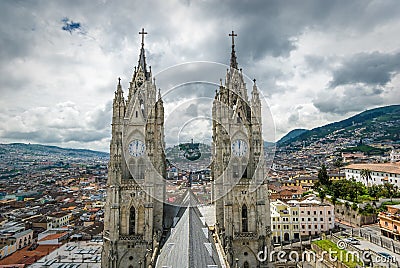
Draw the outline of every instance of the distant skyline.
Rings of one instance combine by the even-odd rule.
[[[119,76],[125,95],[138,59],[141,39],[138,33],[143,27],[148,33],[145,38],[147,62],[155,74],[173,65],[195,61],[206,61],[229,64],[231,40],[228,35],[233,29],[238,35],[235,41],[239,67],[251,78],[255,78],[270,106],[276,129],[276,141],[294,128],[312,128],[343,119],[370,108],[400,103],[399,87],[400,83],[400,1],[388,1],[217,1],[213,0],[195,1],[34,1],[2,0],[0,4],[0,143],[19,142],[47,144],[73,148],[84,148],[108,152],[111,135],[111,107]],[[181,105],[179,98],[169,98],[166,108]],[[216,87],[207,87],[211,93]],[[224,78],[225,74],[221,73],[217,77]],[[251,92],[251,83],[246,88]],[[184,89],[181,94],[188,94]]]

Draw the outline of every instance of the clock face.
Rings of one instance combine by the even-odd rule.
[[[241,157],[246,155],[248,150],[248,146],[245,140],[238,139],[231,143],[232,153],[236,156],[237,156]]]
[[[142,141],[138,140],[133,140],[129,143],[128,150],[130,155],[134,157],[138,157],[143,155],[145,151],[145,145]]]

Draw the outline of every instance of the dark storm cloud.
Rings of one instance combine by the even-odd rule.
[[[1,1],[0,16],[1,20],[0,27],[0,65],[5,64],[7,60],[17,57],[22,58],[29,55],[32,49],[32,42],[34,39],[35,33],[37,26],[37,22],[32,14],[29,10],[30,3],[26,3],[26,6],[17,1]]]
[[[230,26],[239,35],[236,39],[237,46],[240,50],[241,57],[247,64],[261,59],[267,55],[287,57],[297,46],[297,39],[304,31],[313,30],[325,32],[331,30],[339,29],[344,32],[348,29],[359,31],[369,31],[384,22],[396,17],[400,11],[398,3],[394,0],[381,5],[375,5],[372,1],[368,2],[360,0],[343,3],[343,1],[263,1],[245,1],[237,0],[226,2],[215,7],[215,2],[204,1],[198,4],[204,11],[208,10],[223,25]]]
[[[30,141],[42,143],[53,143],[60,142],[61,138],[58,134],[59,133],[50,132],[46,129],[41,129],[41,130],[25,132],[15,131],[7,131],[3,133],[2,133],[1,137],[7,139],[14,139],[26,141]]]
[[[43,128],[36,131],[22,132],[14,131],[6,132],[2,133],[1,137],[7,139],[16,139],[41,143],[51,144],[52,143],[68,142],[72,141],[77,142],[90,142],[100,140],[109,136],[109,131],[85,130],[60,130],[47,128]]]
[[[110,135],[111,101],[118,76],[123,77],[125,93],[128,81],[132,78],[133,66],[137,65],[140,37],[137,33],[143,26],[148,33],[145,40],[146,56],[154,74],[170,66],[188,61],[207,60],[229,64],[231,40],[227,34],[233,30],[239,35],[235,40],[239,65],[250,78],[257,78],[257,83],[263,92],[278,99],[285,93],[290,106],[295,107],[300,98],[290,98],[292,92],[304,97],[308,92],[294,78],[297,74],[293,67],[293,57],[300,49],[302,37],[308,33],[324,33],[330,39],[337,41],[336,37],[351,36],[363,37],[375,31],[386,32],[388,27],[398,25],[399,4],[397,0],[379,1],[294,1],[148,1],[131,0],[109,1],[43,1],[5,1],[0,1],[0,91],[2,98],[0,105],[6,107],[4,116],[8,121],[0,125],[0,133],[14,139],[30,139],[44,143],[61,141],[82,142],[101,141]],[[365,57],[352,56],[333,72],[332,86],[359,83],[378,86],[366,87],[369,91],[357,98],[358,90],[349,89],[341,95],[332,90],[324,92],[312,102],[323,113],[344,113],[350,109],[364,109],[377,103],[386,104],[382,97],[387,91],[384,87],[399,69],[395,60],[384,56],[391,48],[379,47],[382,40],[376,40],[377,49],[354,49],[349,41],[349,50],[358,52]],[[179,87],[175,92],[176,100],[183,100],[187,97],[213,96],[220,77],[224,78],[226,70],[224,66],[221,70],[196,70],[207,76],[207,87]],[[73,119],[66,122],[46,117],[52,110],[47,110],[32,119],[28,114],[36,106],[50,107],[58,102],[74,101],[79,111],[71,115],[60,112],[64,117]],[[313,71],[331,72],[330,56],[334,58],[348,54],[345,44],[340,52],[332,42],[332,55],[312,55],[315,51],[305,51],[310,55],[304,60]],[[14,122],[12,129],[6,123],[19,115],[8,111],[29,111],[23,117],[27,123],[36,120],[38,124],[20,124]],[[379,66],[377,72],[370,76],[360,68],[368,62],[368,58]],[[295,123],[301,115],[295,111],[289,121]],[[303,50],[295,60],[297,65],[301,61]],[[69,127],[57,129],[53,126],[61,126],[67,122]],[[378,57],[367,51],[379,50]],[[182,73],[176,72],[177,81],[183,77]],[[64,17],[68,17],[64,25],[59,20]],[[107,105],[99,108],[99,104],[109,101]],[[82,31],[93,35],[76,34]],[[198,113],[202,112],[203,107],[198,107]],[[399,54],[393,54],[397,62]],[[168,84],[160,90],[169,89]],[[163,85],[161,78],[157,85]],[[251,83],[246,86],[251,91]],[[289,115],[282,120],[288,121]],[[90,101],[90,108],[85,105]]]
[[[366,107],[372,107],[384,104],[384,100],[383,96],[384,90],[380,88],[365,86],[362,87],[358,86],[347,86],[342,94],[338,94],[338,93],[327,90],[321,93],[313,102],[314,106],[321,112],[326,113],[343,115],[352,112],[362,111],[366,109]]]
[[[383,86],[390,82],[393,76],[397,74],[400,70],[400,53],[393,54],[389,54],[377,52],[371,53],[359,53],[344,61],[342,65],[333,72],[333,79],[330,83],[330,87],[336,87],[340,85],[353,84],[360,83],[372,85],[378,85]]]
[[[107,129],[110,125],[110,120],[112,117],[112,101],[109,101],[105,106],[98,109],[94,112],[90,122],[93,127],[97,130],[102,130]]]

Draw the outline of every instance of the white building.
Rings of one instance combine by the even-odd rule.
[[[274,243],[279,243],[282,241],[288,242],[294,240],[300,239],[300,235],[302,238],[312,235],[316,235],[330,230],[334,228],[335,217],[334,214],[334,206],[330,204],[322,203],[314,198],[310,197],[302,201],[292,200],[286,203],[280,200],[275,201],[270,203],[271,207],[272,239]]]
[[[276,243],[280,243],[282,241],[289,241],[297,239],[300,239],[299,222],[299,208],[296,206],[292,206],[278,199],[278,200],[270,203],[271,219],[272,242]]]
[[[361,182],[365,185],[369,186],[374,185],[382,185],[386,182],[393,184],[400,187],[400,162],[395,163],[390,163],[368,164],[352,164],[345,167],[345,171],[346,179],[350,180],[354,178],[357,181]],[[365,178],[365,176],[361,176],[362,170],[367,170],[371,171],[371,178]]]
[[[57,212],[47,216],[47,225],[48,225],[47,229],[54,228],[58,228],[69,225],[69,222],[71,217],[71,213],[61,212]]]
[[[69,242],[63,245],[46,256],[42,258],[29,267],[36,268],[47,267],[49,268],[68,267],[72,268],[83,267],[101,268],[101,251],[102,243],[90,241],[91,242],[81,241],[79,242]]]
[[[393,162],[399,162],[400,160],[400,152],[398,149],[397,151],[393,149],[390,154],[390,161]]]
[[[292,204],[299,206],[299,218],[301,233],[302,237],[320,234],[320,233],[329,231],[334,228],[335,219],[334,212],[334,206],[330,204],[321,202],[311,197],[296,204]]]

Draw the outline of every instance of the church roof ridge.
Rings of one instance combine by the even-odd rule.
[[[184,212],[171,232],[171,234],[165,243],[157,260],[156,267],[163,267],[173,265],[176,267],[207,267],[207,265],[218,265],[220,268],[220,264],[217,250],[212,237],[209,232],[208,227],[201,219],[201,214],[197,207],[185,207]],[[185,196],[191,199],[195,197],[192,191],[188,189]]]

